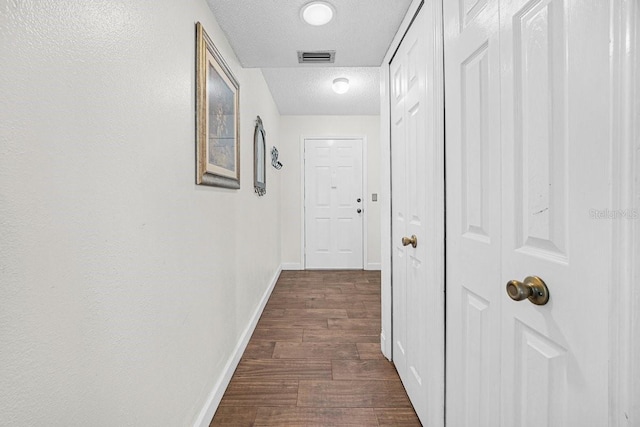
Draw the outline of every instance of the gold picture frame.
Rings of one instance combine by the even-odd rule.
[[[240,146],[239,123],[239,84],[221,55],[199,22],[196,25],[196,144],[197,148],[196,165],[196,184],[214,186],[236,189],[240,189]]]

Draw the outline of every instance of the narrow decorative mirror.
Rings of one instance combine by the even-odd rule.
[[[260,196],[266,195],[266,171],[265,164],[266,142],[265,132],[261,118],[257,116],[254,134],[254,191]]]

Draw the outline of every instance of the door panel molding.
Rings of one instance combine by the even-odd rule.
[[[511,379],[514,383],[513,389],[516,395],[514,399],[517,426],[566,426],[569,415],[563,403],[566,401],[567,389],[566,383],[567,371],[570,364],[568,351],[540,333],[520,321],[516,320],[516,339],[515,376]],[[527,365],[535,365],[535,372],[527,368]]]
[[[572,225],[568,222],[565,200],[568,184],[568,162],[566,157],[569,131],[568,127],[567,80],[568,76],[567,62],[563,60],[567,52],[567,27],[564,1],[559,0],[542,0],[529,3],[515,15],[513,33],[514,96],[519,102],[515,106],[514,129],[516,159],[515,178],[517,185],[515,189],[518,235],[518,246],[522,252],[567,263],[568,228]]]

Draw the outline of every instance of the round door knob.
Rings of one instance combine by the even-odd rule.
[[[357,201],[359,204],[361,202],[361,198],[358,198]]]
[[[362,209],[357,209],[357,213],[361,213],[362,211]]]
[[[522,282],[515,280],[509,281],[506,286],[506,291],[510,298],[516,301],[520,301],[527,299],[534,304],[539,305],[545,305],[549,299],[549,291],[544,281],[536,276],[529,276]]]
[[[413,234],[410,238],[408,237],[404,237],[402,238],[402,242],[403,246],[408,246],[410,243],[414,249],[415,248],[417,247],[417,237],[414,235]]]

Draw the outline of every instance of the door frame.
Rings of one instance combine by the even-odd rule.
[[[640,420],[640,370],[635,362],[640,356],[640,317],[636,315],[640,309],[640,289],[635,285],[640,279],[640,268],[637,261],[640,254],[640,219],[630,220],[620,219],[612,220],[612,239],[611,282],[609,308],[609,426],[618,427],[637,425]],[[612,194],[611,205],[613,209],[620,209],[640,215],[640,109],[640,86],[637,82],[640,77],[640,6],[636,0],[613,0],[610,4],[612,50],[610,83],[611,93]]]
[[[306,180],[305,172],[306,140],[362,140],[362,195],[364,213],[363,217],[362,232],[363,239],[362,243],[363,247],[363,255],[362,264],[364,270],[369,270],[367,261],[368,259],[368,213],[369,209],[368,188],[367,182],[368,176],[368,162],[367,158],[368,152],[366,135],[336,136],[308,136],[302,135],[300,139],[301,147],[300,153],[301,205],[301,228],[300,232],[301,237],[300,242],[301,269],[306,271],[306,234],[305,230],[306,222],[305,192]]]
[[[612,253],[611,284],[617,284],[610,289],[609,314],[609,422],[610,427],[629,427],[640,422],[640,369],[635,362],[640,358],[640,316],[636,315],[640,310],[640,288],[634,285],[640,281],[640,267],[637,260],[640,255],[640,220],[612,222]],[[610,86],[612,90],[611,101],[611,132],[613,171],[611,178],[612,192],[612,206],[640,213],[640,94],[640,54],[640,6],[636,0],[611,0],[610,5],[612,46]],[[381,161],[381,255],[382,315],[381,350],[387,359],[392,360],[391,221],[391,184],[389,63],[424,0],[413,0],[384,58],[380,73],[381,89],[380,121]]]

